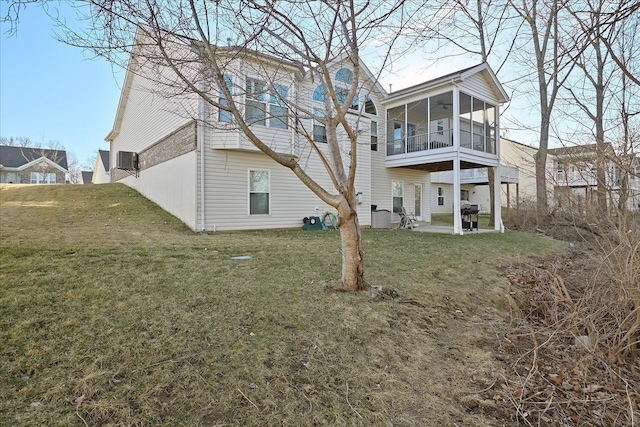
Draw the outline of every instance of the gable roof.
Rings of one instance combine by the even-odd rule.
[[[105,171],[110,171],[109,162],[109,151],[107,150],[98,150],[98,155],[100,158]]]
[[[92,184],[93,171],[81,171],[82,179],[83,184]]]
[[[579,155],[588,154],[595,154],[596,150],[596,144],[595,143],[591,144],[579,145],[565,147],[553,148],[548,150],[548,154],[559,156]]]
[[[446,84],[461,82],[473,75],[480,73],[484,75],[490,87],[494,90],[498,102],[503,103],[509,101],[509,97],[497,78],[491,67],[486,63],[482,63],[447,74],[391,93],[386,100],[394,100],[408,96]]]
[[[0,164],[4,168],[23,168],[29,164],[34,162],[42,158],[46,159],[60,167],[66,171],[68,170],[67,155],[65,150],[54,150],[37,148],[10,146],[0,146]]]

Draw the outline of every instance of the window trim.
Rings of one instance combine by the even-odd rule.
[[[312,139],[314,143],[328,143],[326,129],[326,124],[323,123],[313,118],[312,131]],[[324,137],[322,141],[316,140],[316,127],[324,129],[323,136]],[[324,110],[319,108],[314,108],[313,110],[315,116],[324,116]]]
[[[444,188],[442,187],[437,187],[437,206],[444,206],[445,197],[444,192]]]
[[[393,180],[391,181],[392,193],[392,209],[393,213],[396,213],[401,212],[401,209],[404,205],[404,181],[402,180]],[[396,188],[395,182],[400,183],[400,185],[401,195],[399,196],[394,196],[394,191]],[[401,199],[400,200],[400,204],[398,208],[394,205],[394,199],[396,199],[397,198]]]
[[[272,208],[271,204],[272,200],[271,193],[272,195],[271,180],[271,169],[257,169],[249,168],[247,171],[247,216],[271,216]],[[263,192],[251,191],[251,172],[266,172],[268,180],[268,192],[266,193],[268,196],[268,207],[267,205],[268,213],[251,213],[251,193],[262,194],[266,194]]]
[[[223,110],[218,107],[218,122],[223,123],[229,123],[233,122],[233,115],[231,112]],[[224,74],[223,79],[226,84],[228,89],[233,97],[233,76],[229,74]],[[229,106],[228,99],[224,98],[223,93],[219,91],[219,95],[218,100],[220,105],[224,105]]]
[[[377,120],[371,120],[370,123],[370,150],[373,151],[378,151],[378,124]],[[375,135],[374,132],[374,127],[375,129]],[[375,137],[375,141],[374,143],[374,139]]]
[[[248,76],[245,76],[245,104],[244,119],[248,125],[256,125],[267,126],[267,101],[265,97],[267,83],[262,80]],[[250,121],[248,116],[248,112],[250,108],[258,112],[258,114]],[[258,92],[256,88],[258,84],[262,84],[262,90]],[[249,105],[252,103],[256,105],[253,106]]]

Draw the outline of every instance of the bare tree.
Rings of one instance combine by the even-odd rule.
[[[121,64],[131,58],[147,70],[155,70],[165,96],[198,97],[218,111],[226,112],[238,131],[260,150],[280,165],[289,169],[320,199],[337,210],[342,244],[342,288],[349,290],[365,290],[363,251],[358,219],[355,185],[358,144],[358,116],[350,109],[358,91],[367,92],[374,85],[361,66],[361,50],[369,40],[389,46],[402,28],[405,13],[404,0],[386,1],[332,1],[288,2],[179,0],[166,2],[151,0],[87,0],[71,2],[87,19],[87,27],[82,31],[74,31],[67,27],[66,42],[92,50],[97,55]],[[275,149],[254,130],[253,122],[275,119],[298,135],[312,155],[318,157],[333,187],[322,186],[305,168],[304,161]],[[323,88],[324,111],[316,111],[304,100],[286,96],[278,88],[278,67],[293,67]],[[233,60],[240,57],[259,58],[252,72],[259,75],[261,82],[250,86],[230,85],[225,77],[231,72]],[[352,70],[348,89],[336,83],[332,66],[342,62]],[[256,101],[267,94],[275,97],[284,110],[275,115]],[[319,144],[308,124],[312,120],[326,128],[326,143]]]
[[[514,29],[509,27],[508,4],[506,0],[437,0],[424,10],[424,19],[417,20],[419,27],[413,30],[416,43],[420,46],[436,41],[433,52],[437,57],[444,50],[449,50],[453,47],[457,54],[466,54],[479,58],[482,62],[489,63],[490,59],[498,65],[496,69],[498,73],[507,60],[513,46],[513,42],[506,44],[504,36],[506,32]],[[490,197],[490,226],[495,225],[494,198],[494,180],[495,168],[488,167],[488,181]]]
[[[535,156],[536,170],[536,198],[538,218],[540,219],[548,213],[546,166],[549,144],[552,114],[560,89],[565,81],[571,73],[574,64],[567,57],[569,50],[563,49],[559,27],[560,14],[564,9],[563,2],[556,0],[538,0],[526,1],[509,0],[509,4],[520,18],[527,31],[521,31],[519,37],[523,43],[520,60],[525,67],[530,67],[537,81],[538,103],[540,113],[539,146]]]
[[[14,137],[12,136],[8,137],[0,136],[0,145],[10,146],[31,147],[38,147],[41,145],[27,137]]]

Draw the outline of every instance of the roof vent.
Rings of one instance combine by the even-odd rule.
[[[116,168],[118,169],[131,171],[132,170],[139,170],[138,158],[138,154],[134,152],[118,151],[116,158]]]

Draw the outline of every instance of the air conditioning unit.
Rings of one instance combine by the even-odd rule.
[[[138,155],[134,152],[118,151],[116,158],[116,168],[123,170],[139,170],[138,159]]]

